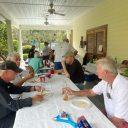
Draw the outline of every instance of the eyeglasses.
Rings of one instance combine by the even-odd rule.
[[[107,95],[108,99],[112,99],[111,95],[110,94],[110,93],[105,94]],[[109,85],[110,84],[107,84],[107,89]],[[112,86],[111,84],[111,88],[112,90]]]

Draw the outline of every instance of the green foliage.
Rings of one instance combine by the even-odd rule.
[[[40,43],[40,50],[43,50],[44,48],[44,43]]]
[[[31,49],[32,46],[30,45],[29,45],[22,46],[22,49],[26,49],[27,48]]]
[[[5,23],[4,25],[4,23],[0,21],[0,47],[1,51],[0,52],[2,52],[6,51],[6,55],[8,53],[8,49],[7,40],[7,27]]]
[[[61,37],[65,32],[66,34],[66,31],[54,30],[22,30],[22,41],[24,46],[24,44],[28,44],[32,45],[32,42],[35,41],[35,45],[37,49],[39,47],[39,43],[45,42],[46,41],[50,43],[53,42],[61,42]]]
[[[19,42],[17,40],[13,40],[14,51],[17,52],[18,52],[19,48]]]
[[[26,61],[28,57],[28,54],[23,54],[23,60]]]
[[[62,41],[66,36],[66,32],[65,30],[61,31],[63,30],[22,30],[22,43],[23,53],[27,53],[27,55],[29,51],[31,48],[33,40],[34,42],[35,40],[35,44],[36,48],[39,48],[40,46],[40,50],[43,50],[44,46],[44,43],[42,43],[46,41],[50,43],[53,42],[62,42]],[[6,24],[0,21],[0,46],[1,52],[6,53],[7,56],[8,53],[7,36],[7,28]],[[13,40],[14,50],[16,53],[18,50],[19,43],[18,40],[18,36],[19,30],[14,27],[12,27],[12,36]]]
[[[67,36],[67,33],[64,33],[61,37],[61,42],[63,42],[63,38],[64,40]]]
[[[23,52],[23,54],[27,53],[27,56],[32,46],[30,45],[24,45],[26,46],[22,46]]]

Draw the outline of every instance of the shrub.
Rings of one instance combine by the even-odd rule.
[[[40,50],[42,51],[44,48],[44,43],[40,43]]]
[[[14,51],[17,52],[19,50],[18,45],[19,47],[19,42],[17,40],[13,40]]]
[[[28,54],[23,54],[23,60],[26,61],[28,57]]]
[[[21,47],[24,49],[29,48],[31,49],[32,46],[30,45],[25,45]]]
[[[22,46],[23,52],[23,54],[28,53],[29,53],[30,50],[32,46],[30,45],[24,45],[26,46]]]

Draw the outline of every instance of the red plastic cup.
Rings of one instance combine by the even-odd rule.
[[[45,81],[45,76],[40,76],[40,80],[43,84]]]
[[[51,74],[54,74],[54,70],[52,69],[50,70]]]

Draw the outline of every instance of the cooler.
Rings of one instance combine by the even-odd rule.
[[[94,81],[94,74],[86,71],[84,73],[85,77],[85,81],[91,82],[89,81]]]

